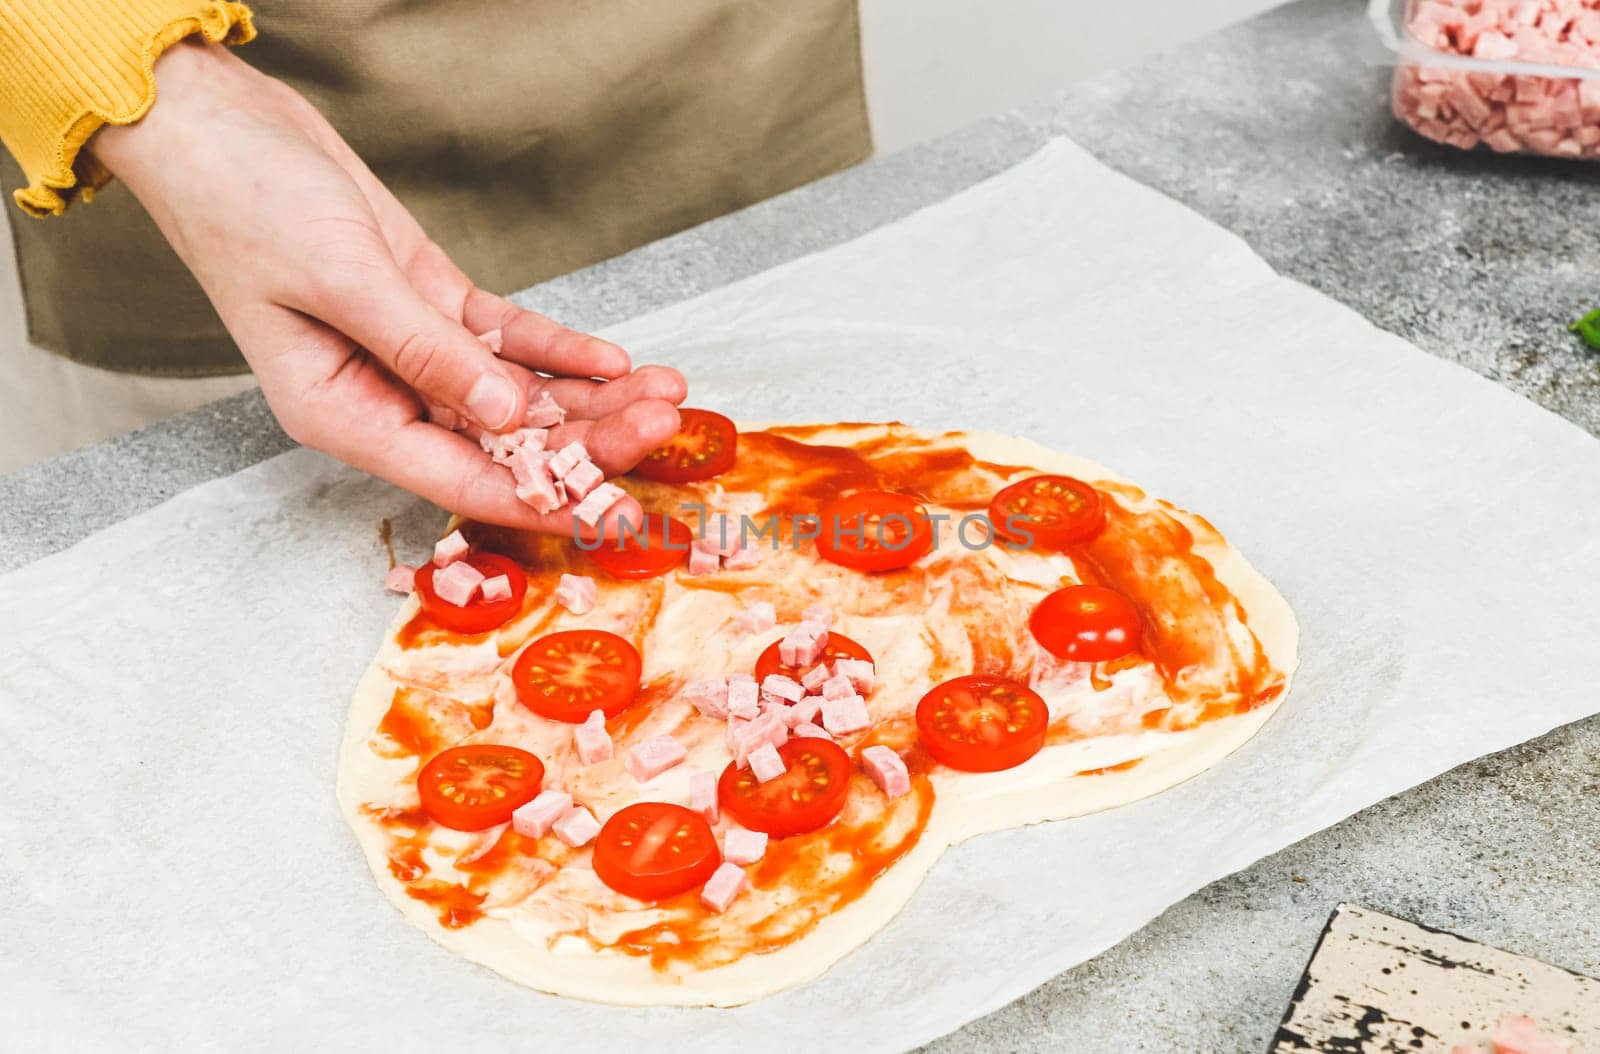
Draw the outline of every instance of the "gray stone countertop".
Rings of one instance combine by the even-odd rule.
[[[1566,332],[1565,324],[1600,301],[1600,165],[1462,153],[1422,141],[1387,114],[1387,76],[1357,0],[1303,0],[1131,69],[1077,85],[1056,98],[992,119],[950,137],[866,165],[526,292],[520,301],[585,329],[612,324],[857,236],[1008,167],[1056,135],[1067,134],[1107,162],[1237,232],[1277,269],[1346,303],[1425,350],[1484,374],[1600,437],[1600,357]],[[1591,974],[1600,966],[1600,717],[1467,765],[1366,811],[1198,892],[1110,951],[934,1044],[933,1051],[1256,1052],[1265,1050],[1327,914],[1341,900],[1367,904]],[[0,479],[0,570],[22,566],[206,480],[243,468],[290,447],[257,393],[250,393]]]

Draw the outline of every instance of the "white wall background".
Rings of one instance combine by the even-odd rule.
[[[1281,0],[1103,0],[1097,4],[1080,0],[860,0],[868,102],[879,152],[888,153],[960,127],[999,111],[1053,93],[1071,81],[1131,62],[1276,5]]]

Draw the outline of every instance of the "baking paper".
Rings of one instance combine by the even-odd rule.
[[[817,982],[736,1010],[618,1009],[542,996],[449,954],[403,920],[378,891],[334,801],[335,761],[348,699],[400,601],[383,593],[379,519],[393,517],[402,557],[422,558],[444,514],[311,452],[295,452],[213,482],[0,580],[0,1026],[16,1049],[680,1050],[746,1052],[797,1035],[812,1049],[899,1050],[954,1029],[1117,942],[1196,889],[1349,814],[1461,763],[1600,710],[1595,672],[1600,611],[1600,443],[1513,394],[1374,328],[1349,309],[1274,273],[1237,238],[1060,141],[1011,171],[867,237],[614,329],[639,360],[674,363],[692,379],[692,401],[747,419],[878,420],[1017,433],[1103,462],[1212,520],[1285,594],[1302,622],[1301,667],[1286,705],[1259,736],[1213,771],[1153,799],[1090,817],[979,837],[947,853],[900,916]]]

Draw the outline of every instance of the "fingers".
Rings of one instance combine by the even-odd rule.
[[[678,432],[679,420],[676,408],[665,400],[646,400],[631,404],[618,411],[595,420],[572,421],[552,431],[549,446],[556,449],[574,440],[582,441],[592,460],[610,477],[631,470],[646,454],[670,440]]]
[[[463,323],[476,334],[498,329],[502,332],[504,358],[542,372],[567,377],[613,379],[626,375],[631,368],[631,360],[623,349],[607,341],[568,328],[544,316],[522,309],[498,296],[474,288],[463,304]]]
[[[530,393],[530,399],[541,389],[549,391],[553,399],[575,417],[594,420],[620,411],[634,403],[652,400],[664,401],[676,405],[683,401],[688,388],[681,374],[671,368],[659,366],[643,366],[619,379],[601,382],[563,378],[551,379],[536,376],[535,386]]]
[[[484,428],[498,432],[520,424],[526,408],[526,382],[501,361],[465,327],[438,311],[419,295],[381,245],[363,244],[363,234],[354,232],[346,258],[329,267],[299,303],[290,304],[335,328],[371,353],[428,402],[450,408]],[[376,233],[366,231],[366,237],[378,241]]]

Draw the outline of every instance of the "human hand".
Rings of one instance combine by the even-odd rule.
[[[552,449],[578,438],[607,475],[622,472],[676,433],[686,383],[676,371],[650,365],[635,370],[621,347],[571,330],[473,286],[308,101],[284,84],[257,72],[217,44],[183,43],[170,48],[157,64],[158,102],[138,124],[104,127],[89,144],[97,158],[130,187],[197,278],[257,376],[269,404],[289,436],[476,520],[563,532],[573,529],[570,509],[540,516],[516,497],[512,475],[470,439],[428,421],[428,403],[456,412],[485,430],[501,432],[520,426],[528,400],[543,388],[569,413],[567,422],[550,433]],[[640,520],[637,503],[628,498],[609,509],[603,525]],[[498,359],[475,335],[499,329],[504,349]]]

